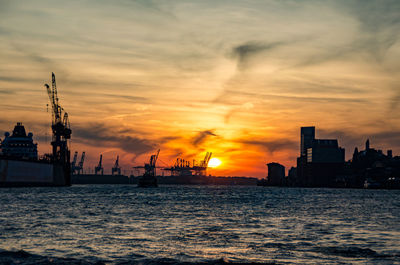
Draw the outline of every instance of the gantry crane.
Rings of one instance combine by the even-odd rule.
[[[212,154],[211,152],[207,152],[203,160],[201,160],[199,164],[195,163],[194,159],[192,166],[189,161],[185,160],[186,159],[177,158],[176,163],[171,167],[163,169],[166,170],[171,171],[171,175],[178,176],[190,176],[194,175],[201,176],[205,176],[209,161],[210,161]]]
[[[104,174],[104,170],[102,166],[102,155],[101,153],[98,165],[95,167],[95,172],[96,176],[100,171],[102,176]]]
[[[117,156],[117,158],[115,162],[114,167],[112,169],[112,174],[113,176],[116,172],[116,175],[121,175],[121,169],[119,165],[119,156]]]

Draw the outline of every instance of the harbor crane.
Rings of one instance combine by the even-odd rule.
[[[144,168],[145,172],[144,172],[143,176],[140,177],[138,181],[138,186],[141,187],[156,187],[158,186],[157,182],[156,171],[156,164],[159,156],[160,150],[161,149],[159,149],[156,154],[151,155],[149,163],[145,163],[144,166],[138,166],[133,168]]]
[[[66,158],[67,152],[69,157],[69,151],[67,145],[67,140],[71,138],[71,131],[68,117],[68,113],[64,111],[64,110],[59,103],[55,74],[52,72],[52,88],[47,84],[45,84],[50,101],[52,109],[52,126],[53,138],[52,142],[53,150],[53,159],[60,160],[63,158]]]
[[[104,174],[104,170],[102,164],[102,155],[101,153],[98,165],[95,167],[95,175],[99,175],[98,174],[100,171],[102,176]]]
[[[86,151],[82,152],[81,158],[77,166],[74,167],[74,169],[73,173],[76,174],[83,174],[83,168],[85,157],[85,152]]]
[[[208,164],[211,158],[212,154],[211,152],[207,152],[203,160],[202,160],[197,164],[194,159],[192,166],[189,161],[185,160],[186,159],[177,158],[176,162],[173,166],[169,168],[165,168],[165,170],[171,171],[171,175],[178,176],[192,176],[190,175],[205,176],[207,172],[207,170]]]
[[[155,177],[156,175],[156,163],[160,152],[160,148],[155,155],[151,155],[149,163],[146,163],[144,167],[145,171],[145,174],[151,176]]]
[[[71,137],[71,132],[70,125],[68,117],[68,113],[64,111],[59,102],[58,94],[57,90],[55,74],[52,72],[52,83],[51,88],[47,83],[45,85],[49,98],[52,109],[52,143],[51,141],[52,149],[52,160],[59,163],[63,165],[64,171],[66,175],[70,176],[71,172],[70,153],[68,146],[68,141]],[[68,176],[67,180],[67,185],[71,184],[71,179]]]
[[[76,165],[78,153],[76,150],[73,157],[73,160],[71,164],[71,169],[73,173],[74,173],[76,169]]]
[[[112,175],[115,175],[116,172],[116,175],[121,175],[121,169],[119,165],[119,155],[118,155],[114,165],[112,169]]]
[[[193,166],[195,173],[195,175],[206,175],[207,167],[212,155],[212,152],[207,152],[204,159],[200,161],[200,165],[196,166],[195,165]]]

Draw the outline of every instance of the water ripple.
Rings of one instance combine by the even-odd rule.
[[[260,264],[399,264],[400,256],[400,191],[368,190],[274,188],[257,187],[191,186],[164,186],[154,189],[141,189],[127,185],[103,185],[83,186],[64,188],[0,189],[0,250],[0,263],[19,264],[170,264]]]

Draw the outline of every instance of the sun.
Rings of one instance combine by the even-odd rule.
[[[208,167],[212,167],[213,168],[218,167],[222,163],[220,159],[216,158],[211,158],[208,164]]]

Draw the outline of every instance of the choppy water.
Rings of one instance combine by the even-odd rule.
[[[0,263],[20,263],[24,264],[51,263],[102,263],[123,264],[127,263],[150,264],[199,263],[211,264],[260,262],[282,264],[400,264],[400,191],[378,190],[311,189],[253,187],[167,186],[151,189],[142,189],[131,186],[106,185],[82,186],[63,188],[10,188],[0,189]]]

